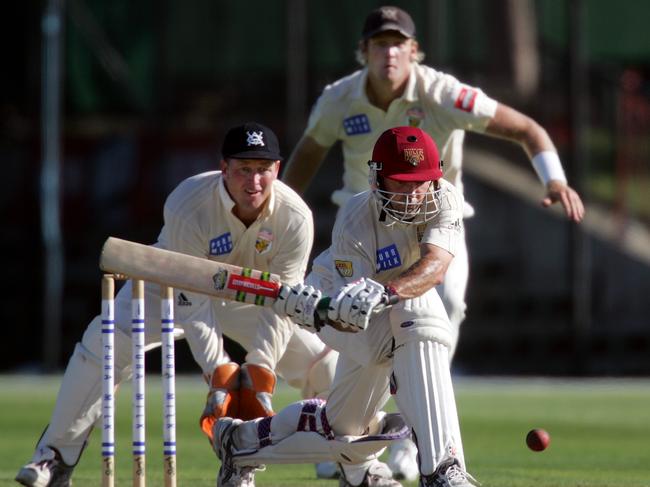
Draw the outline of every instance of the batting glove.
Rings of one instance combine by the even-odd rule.
[[[357,331],[366,329],[373,314],[376,314],[394,302],[390,297],[386,291],[384,285],[370,279],[361,278],[360,280],[347,284],[340,289],[336,296],[331,299],[328,311],[328,318],[333,321],[337,321],[344,325]]]
[[[318,289],[312,286],[299,283],[291,287],[283,284],[273,305],[274,310],[279,314],[289,316],[294,323],[311,331],[318,331],[319,327],[316,326],[316,307],[322,296],[322,292]]]

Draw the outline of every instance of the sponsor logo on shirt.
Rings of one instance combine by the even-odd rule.
[[[343,120],[343,125],[346,135],[350,136],[363,134],[370,133],[371,129],[369,120],[366,114],[358,114],[347,118]]]
[[[272,246],[273,237],[273,233],[267,229],[261,229],[257,236],[255,244],[255,249],[258,254],[264,254],[271,250]]]
[[[395,244],[391,245],[377,250],[377,257],[376,266],[377,272],[385,271],[393,268],[398,267],[402,264],[400,255],[398,250]]]
[[[335,260],[335,266],[338,273],[344,278],[348,277],[352,277],[354,272],[353,269],[353,265],[351,261]]]
[[[177,305],[180,306],[192,306],[192,302],[189,300],[185,294],[181,292],[178,296]]]
[[[467,112],[472,112],[477,95],[478,94],[476,90],[471,88],[463,87],[460,92],[454,104],[455,108],[457,108]]]
[[[215,255],[215,256],[227,254],[231,252],[233,248],[232,238],[230,232],[228,232],[215,238],[210,241],[209,246],[209,255]]]
[[[407,125],[415,127],[419,127],[421,123],[425,116],[424,111],[419,107],[414,107],[409,109],[408,109],[406,113],[407,117]]]

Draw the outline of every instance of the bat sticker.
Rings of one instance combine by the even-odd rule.
[[[217,272],[217,273],[213,275],[212,279],[213,279],[215,289],[218,290],[223,290],[225,287],[227,280],[228,275],[228,271],[226,269],[222,269]]]

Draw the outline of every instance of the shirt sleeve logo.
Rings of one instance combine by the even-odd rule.
[[[377,272],[381,272],[397,267],[401,266],[402,262],[399,252],[395,244],[391,245],[377,250],[377,257],[376,266]]]
[[[354,272],[353,269],[353,265],[351,261],[335,260],[335,267],[337,271],[342,277],[347,278],[352,277]]]
[[[366,114],[357,114],[359,115],[354,115],[343,120],[343,125],[346,135],[350,136],[363,134],[370,133],[371,129],[369,120]]]
[[[217,256],[227,254],[231,252],[233,248],[231,234],[232,233],[228,232],[211,240],[209,244],[209,255],[213,256]]]
[[[475,89],[468,88],[466,87],[462,87],[456,100],[454,104],[455,108],[468,112],[472,112],[476,98],[478,93]]]

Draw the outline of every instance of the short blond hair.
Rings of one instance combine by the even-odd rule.
[[[365,67],[367,62],[364,54],[364,50],[367,45],[368,40],[363,39],[359,41],[357,49],[355,51],[355,58],[358,63],[363,67]],[[415,57],[412,61],[417,63],[421,63],[425,57],[425,53],[419,49],[419,42],[418,45],[418,49],[416,53]],[[412,40],[416,40],[415,38],[411,38]]]

